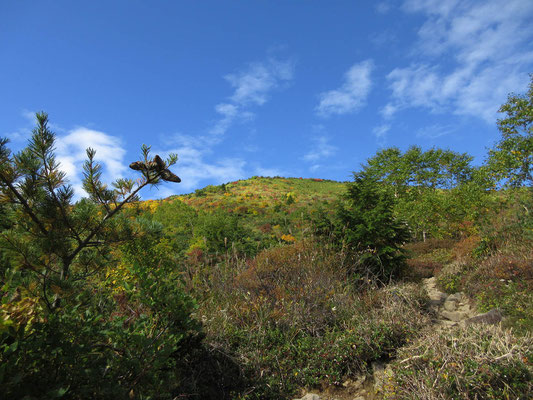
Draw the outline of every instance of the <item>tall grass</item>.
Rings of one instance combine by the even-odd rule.
[[[235,361],[242,379],[240,388],[234,389],[231,395],[236,398],[281,399],[296,394],[299,389],[341,384],[350,377],[367,371],[371,361],[393,357],[397,349],[413,337],[430,320],[424,311],[426,300],[425,293],[415,284],[393,285],[379,289],[370,282],[354,281],[348,272],[350,268],[348,255],[335,250],[326,243],[311,239],[263,250],[252,259],[245,259],[230,251],[224,260],[211,266],[196,265],[196,272],[188,275],[189,286],[197,298],[201,299],[197,316],[204,324],[207,342],[211,348]]]

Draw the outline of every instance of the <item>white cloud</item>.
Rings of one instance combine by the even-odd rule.
[[[449,135],[455,132],[457,130],[453,126],[445,125],[436,124],[419,129],[416,133],[416,137],[424,137],[432,139],[435,139],[440,137]]]
[[[246,68],[236,73],[229,74],[224,77],[233,88],[233,93],[223,102],[217,104],[214,108],[219,117],[210,128],[206,135],[193,136],[180,134],[174,135],[166,143],[167,148],[174,149],[159,152],[161,156],[171,153],[177,153],[180,161],[171,169],[183,180],[178,189],[191,190],[196,188],[205,181],[216,184],[239,179],[246,178],[247,163],[243,159],[234,157],[217,157],[214,148],[222,142],[227,131],[234,124],[252,120],[255,115],[250,108],[264,105],[269,99],[272,91],[281,88],[293,78],[294,64],[290,61],[281,61],[272,58],[266,61],[249,64]],[[254,172],[259,175],[280,174],[279,170],[256,167]],[[177,187],[163,184],[160,192],[166,195],[174,194]],[[253,149],[243,147],[243,150],[249,151]]]
[[[35,125],[36,120],[35,113],[24,108],[19,114],[26,120],[26,126],[25,126],[14,131],[7,132],[2,134],[2,136],[6,137],[12,142],[22,142],[29,139],[32,134],[32,130]]]
[[[445,15],[449,14],[452,9],[459,3],[459,0],[406,0],[403,5],[404,9],[410,12],[425,12],[432,15]]]
[[[329,143],[329,138],[325,136],[321,136],[313,139],[314,145],[312,149],[306,154],[302,157],[304,161],[311,162],[315,162],[322,159],[331,157],[336,154],[338,148],[334,146]]]
[[[36,120],[36,112],[28,110],[29,109],[23,109],[21,112],[21,116],[29,122],[29,123],[34,124],[35,124]]]
[[[389,119],[393,117],[393,116],[398,110],[398,106],[391,103],[387,103],[380,111],[380,112],[385,119]]]
[[[397,68],[388,74],[387,79],[391,82],[390,87],[392,91],[392,95],[396,102],[387,104],[382,112],[385,115],[391,115],[399,109],[408,106],[428,107],[433,110],[439,109],[445,100],[442,95],[441,90],[442,85],[441,78],[432,68],[424,65],[420,66],[415,65],[407,68]]]
[[[198,187],[200,182],[204,180],[213,180],[215,184],[220,184],[229,181],[243,179],[245,176],[244,168],[246,163],[244,160],[236,158],[224,158],[213,163],[206,162],[200,157],[188,159],[183,159],[178,169],[178,173],[182,176],[187,178],[183,182],[182,187],[188,190]]]
[[[268,95],[271,90],[279,86],[282,82],[291,80],[293,76],[293,64],[289,61],[280,61],[272,59],[265,63],[251,63],[248,68],[238,73],[225,75],[225,79],[236,89],[230,99],[235,103],[241,105],[253,104],[262,105],[268,100]]]
[[[102,132],[81,127],[70,131],[67,135],[57,137],[56,144],[56,151],[57,159],[60,163],[60,169],[66,173],[70,183],[72,184],[76,192],[76,198],[85,194],[82,188],[81,182],[83,177],[83,164],[87,158],[86,149],[90,147],[96,150],[95,160],[103,166],[103,182],[110,182],[115,180],[124,176],[126,169],[123,159],[126,152],[119,138]]]
[[[313,147],[301,159],[311,164],[309,168],[310,172],[314,172],[322,168],[322,163],[325,159],[333,157],[337,153],[338,149],[337,147],[332,145],[329,143],[330,139],[326,136],[320,136],[312,139],[313,143]]]
[[[165,150],[159,149],[154,149],[153,153],[165,157],[172,153],[178,154],[178,162],[170,169],[183,180],[179,185],[163,183],[158,190],[160,190],[159,196],[163,195],[168,196],[180,192],[192,190],[199,187],[202,182],[208,180],[214,184],[218,184],[233,180],[245,178],[245,170],[246,162],[239,158],[223,157],[212,160],[214,152],[214,148],[223,138],[211,135],[195,136],[180,134],[175,134],[165,142]]]
[[[375,127],[372,131],[374,135],[375,135],[377,139],[384,140],[386,136],[386,135],[390,130],[391,126],[387,124],[386,124]]]
[[[212,153],[212,149],[208,146],[203,148],[201,142],[194,144],[189,142],[170,150],[159,152],[160,156],[166,156],[170,153],[176,153],[179,157],[178,163],[170,169],[182,179],[179,188],[174,185],[168,184],[163,185],[165,193],[175,194],[177,189],[191,190],[197,188],[202,181],[209,180],[216,184],[220,184],[225,182],[245,178],[245,173],[244,168],[246,164],[244,160],[237,158],[230,158],[224,157],[211,162],[205,159]]]
[[[235,117],[237,115],[238,109],[236,105],[225,103],[221,103],[216,106],[215,107],[216,112],[224,116],[224,117],[231,118]]]
[[[228,102],[221,103],[215,106],[215,111],[223,117],[217,120],[211,129],[209,134],[218,135],[224,135],[233,123],[238,122],[248,121],[254,118],[255,114],[248,109],[252,106],[262,106],[268,101],[270,93],[274,90],[281,87],[293,78],[294,65],[290,60],[282,61],[274,59],[270,59],[265,62],[258,62],[250,64],[247,68],[239,72],[233,74],[229,74],[224,77],[234,89],[233,93],[229,98]]]
[[[316,109],[319,115],[327,117],[333,114],[344,114],[354,112],[365,104],[368,95],[372,84],[370,76],[373,68],[373,61],[367,60],[353,65],[346,73],[344,78],[344,82],[340,88],[322,93],[320,95],[320,102]]]
[[[528,81],[528,74],[533,66],[533,53],[530,44],[533,40],[533,2],[529,0],[510,0],[503,3],[499,0],[474,1],[406,0],[403,5],[404,12],[423,13],[427,19],[418,31],[419,41],[412,55],[417,61],[407,67],[397,68],[387,76],[392,92],[392,99],[382,112],[385,117],[390,117],[398,110],[409,107],[429,108],[433,112],[449,111],[456,114],[480,117],[490,123],[494,123],[499,106],[504,102],[508,93],[523,90]]]
[[[242,122],[251,120],[254,118],[255,114],[251,112],[241,109],[241,107],[233,104],[226,103],[222,103],[215,106],[215,111],[222,116],[214,125],[209,132],[210,134],[219,136],[224,135],[231,125],[236,121]]]

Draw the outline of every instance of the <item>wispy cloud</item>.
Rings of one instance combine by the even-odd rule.
[[[391,127],[389,124],[384,124],[373,128],[372,132],[377,139],[381,141],[384,141],[388,132],[390,131]]]
[[[36,118],[35,116],[35,112],[30,111],[26,109],[24,109],[20,112],[20,116],[26,121],[26,125],[13,131],[2,133],[2,136],[7,137],[11,141],[16,143],[19,142],[19,143],[29,139],[32,133],[32,129],[35,125]]]
[[[344,81],[341,87],[337,89],[328,91],[320,94],[320,102],[316,109],[318,115],[326,117],[335,114],[341,115],[342,114],[352,113],[356,111],[365,104],[368,95],[372,86],[371,75],[373,68],[373,64],[372,60],[365,60],[365,61],[355,64],[345,73]]]
[[[313,172],[319,169],[321,165],[326,159],[330,158],[336,154],[338,150],[338,148],[330,143],[330,138],[325,135],[321,135],[323,136],[318,136],[312,139],[313,144],[312,148],[301,158],[305,161],[312,164],[309,168]]]
[[[418,42],[413,52],[414,62],[409,66],[395,69],[387,76],[392,92],[391,100],[382,113],[389,117],[402,108],[413,107],[427,108],[434,112],[448,111],[460,115],[469,115],[479,117],[491,123],[495,120],[499,106],[510,91],[520,91],[528,82],[528,74],[533,66],[533,51],[530,44],[533,40],[533,3],[529,0],[508,0],[504,6],[500,0],[474,1],[405,0],[403,10],[410,13],[421,13],[427,18],[418,31]],[[445,64],[441,62],[444,56],[450,61]]]
[[[226,75],[225,78],[235,90],[231,97],[231,101],[240,105],[254,104],[261,105],[265,103],[268,99],[269,92],[273,89],[277,87],[283,82],[293,79],[293,63],[290,61],[282,61],[271,59],[267,62],[250,64],[245,70],[235,73]]]
[[[214,161],[207,160],[212,155],[214,143],[211,141],[212,137],[194,137],[186,135],[175,135],[173,138],[175,147],[168,150],[157,152],[162,156],[166,156],[170,153],[176,153],[179,157],[178,163],[172,169],[183,179],[179,189],[191,190],[199,186],[200,183],[205,180],[213,180],[219,183],[243,178],[245,174],[244,168],[246,164],[244,160],[237,158],[224,157],[218,158]],[[176,189],[174,186],[167,185],[163,185],[163,190],[166,195],[174,194]]]
[[[306,154],[302,157],[305,161],[312,162],[325,158],[331,157],[336,153],[338,149],[334,146],[329,143],[329,138],[325,136],[320,136],[322,137],[317,137],[313,139],[314,145],[312,149]]]
[[[272,91],[283,86],[292,80],[294,72],[294,63],[290,60],[278,60],[272,58],[264,62],[258,62],[249,64],[246,68],[238,72],[226,75],[224,78],[229,82],[234,91],[227,101],[219,104],[215,106],[215,111],[221,116],[211,128],[210,133],[214,135],[224,135],[233,123],[252,120],[255,114],[249,109],[254,106],[263,106],[268,100]]]
[[[270,98],[272,92],[285,86],[292,80],[294,72],[294,63],[290,60],[280,60],[271,58],[263,62],[255,62],[236,72],[223,77],[229,83],[233,90],[232,94],[225,100],[214,107],[215,112],[219,117],[205,135],[196,136],[180,134],[172,136],[171,140],[166,143],[172,150],[163,152],[159,154],[178,153],[179,161],[175,170],[182,179],[180,189],[190,190],[199,186],[204,180],[219,183],[244,178],[250,168],[242,158],[218,156],[215,151],[215,147],[224,141],[226,132],[235,124],[252,120],[255,116],[255,109],[265,104]],[[259,166],[251,168],[258,175],[278,174],[278,169],[265,169]],[[171,188],[164,185],[162,190],[165,194],[172,193]]]
[[[432,139],[435,139],[440,137],[449,135],[455,132],[456,128],[450,125],[433,124],[435,125],[428,126],[420,129],[416,132],[416,137],[424,137]]]
[[[399,106],[392,103],[388,103],[380,110],[380,114],[386,119],[389,119],[393,117],[394,115],[398,110]]]
[[[82,190],[83,164],[87,158],[86,153],[86,149],[90,147],[96,150],[95,160],[102,164],[104,172],[103,177],[104,182],[110,182],[115,180],[124,176],[126,169],[124,158],[126,151],[123,147],[121,141],[118,137],[110,135],[100,131],[80,127],[70,131],[65,135],[58,136],[56,142],[56,149],[57,159],[60,163],[60,169],[66,173],[70,183],[74,186],[77,198],[82,196],[86,193]]]

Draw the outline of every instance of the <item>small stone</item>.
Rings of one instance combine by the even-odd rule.
[[[449,320],[439,320],[438,322],[438,326],[439,325],[446,328],[452,327],[457,325],[457,322],[456,322]]]
[[[456,309],[456,302],[454,301],[449,301],[449,299],[447,299],[444,303],[444,309],[448,311],[455,311]]]
[[[460,302],[462,299],[462,293],[455,293],[448,296],[447,301],[449,301]]]
[[[299,400],[321,400],[320,396],[316,394],[310,393],[308,393]]]
[[[469,314],[471,311],[471,309],[469,305],[467,304],[460,304],[457,309],[458,311],[463,312],[467,314]]]
[[[452,321],[457,322],[461,321],[467,317],[467,314],[464,312],[443,310],[440,314],[445,318]]]
[[[345,388],[349,388],[351,392],[357,391],[361,389],[366,380],[366,376],[364,375],[363,375],[358,377],[357,376],[356,380],[348,379],[344,382],[343,381],[342,386]]]
[[[431,304],[434,305],[441,305],[446,299],[446,294],[441,292],[435,291],[436,292],[429,293],[430,301]]]
[[[502,319],[503,317],[499,309],[493,309],[488,312],[483,314],[480,314],[468,319],[465,321],[466,325],[469,325],[477,323],[488,324],[495,324],[499,323]]]

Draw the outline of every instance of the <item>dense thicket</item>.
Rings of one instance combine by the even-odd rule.
[[[83,185],[90,198],[72,204],[73,190],[66,182],[54,155],[55,135],[49,130],[47,114],[38,113],[36,127],[27,147],[15,155],[11,155],[4,139],[0,143],[0,185],[3,218],[0,245],[2,251],[0,329],[0,366],[1,392],[3,398],[105,398],[157,394],[163,389],[169,394],[179,383],[173,355],[196,326],[190,315],[194,307],[192,299],[179,289],[177,272],[168,261],[166,250],[159,243],[162,227],[132,216],[119,214],[126,204],[138,199],[137,194],[144,186],[158,184],[162,172],[150,167],[149,148],[143,147],[142,177],[138,184],[120,178],[111,189],[101,182],[101,167],[95,160],[95,151],[88,148]],[[162,171],[177,160],[172,155],[164,165]]]

